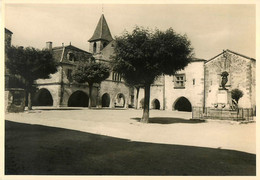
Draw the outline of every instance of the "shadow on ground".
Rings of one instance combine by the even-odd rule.
[[[87,110],[85,109],[92,110],[127,110],[124,108],[103,108],[105,107],[99,108],[93,107],[90,109],[86,107],[84,108],[85,107],[75,108],[44,108],[36,107],[38,108],[34,108],[34,109],[30,111],[33,112],[34,110],[38,111],[36,110],[47,111],[55,111],[59,110],[59,111],[74,110]]]
[[[82,108],[36,108],[38,109],[29,110],[32,111],[36,110],[37,112],[37,110],[46,111],[54,111],[61,110],[59,111],[73,110],[82,110]]]
[[[5,174],[8,175],[188,175],[192,176],[197,175],[233,175],[256,175],[256,155],[237,151],[187,146],[134,142],[124,139],[115,138],[59,128],[50,127],[17,123],[9,121],[5,121]]]
[[[183,123],[204,123],[205,121],[206,120],[194,119],[189,119],[191,120],[179,118],[165,117],[151,117],[153,118],[149,118],[149,123],[165,124]],[[130,118],[139,122],[141,121],[141,118]]]

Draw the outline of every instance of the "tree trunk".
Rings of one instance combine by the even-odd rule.
[[[32,91],[28,90],[28,110],[32,110],[32,97],[31,92]]]
[[[28,81],[26,84],[27,98],[28,104],[27,107],[28,105],[28,110],[32,110],[32,87],[33,81]]]
[[[149,121],[149,115],[150,99],[150,84],[146,84],[145,86],[144,93],[145,95],[144,100],[144,104],[143,115],[141,121],[141,122],[146,123],[150,122]]]
[[[89,84],[89,101],[88,108],[91,109],[92,101],[91,96],[92,98],[92,92],[93,84]]]
[[[136,98],[135,105],[135,109],[139,108],[138,107],[138,103],[139,93],[140,87],[136,87],[137,92],[136,93]]]

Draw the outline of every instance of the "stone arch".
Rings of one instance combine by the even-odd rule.
[[[144,98],[142,98],[139,103],[139,108],[142,108],[143,110],[144,106]]]
[[[33,99],[33,105],[36,106],[53,106],[53,98],[49,90],[45,88],[42,88],[38,90],[35,95]]]
[[[160,101],[158,99],[154,99],[152,102],[152,109],[160,109]]]
[[[110,95],[108,93],[104,93],[102,96],[102,107],[109,107],[110,105]]]
[[[182,96],[183,97],[179,97],[173,104],[172,110],[173,108],[173,110],[184,111],[191,112],[192,110],[192,106],[190,102],[187,98]]]
[[[75,91],[74,94],[73,92],[69,98],[68,103],[68,107],[88,107],[89,98],[87,94],[85,92],[78,90],[79,91]]]
[[[125,98],[124,94],[120,93],[118,93],[115,99],[115,107],[124,108],[125,106],[126,101]]]

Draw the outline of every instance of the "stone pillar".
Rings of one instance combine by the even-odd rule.
[[[221,89],[218,91],[217,98],[217,103],[219,108],[222,108],[229,109],[231,102],[231,93],[226,89]]]

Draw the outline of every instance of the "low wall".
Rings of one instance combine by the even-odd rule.
[[[5,91],[5,112],[23,112],[25,108],[25,91],[22,89],[9,89]]]

